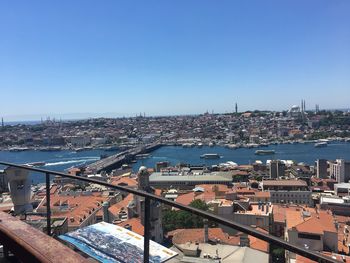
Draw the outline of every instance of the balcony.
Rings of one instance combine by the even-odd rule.
[[[7,257],[11,252],[15,258],[25,262],[62,262],[62,255],[64,255],[65,262],[85,262],[90,260],[75,252],[56,240],[52,236],[51,223],[50,176],[59,176],[75,180],[101,185],[111,189],[139,196],[144,199],[144,225],[143,262],[150,262],[150,252],[149,254],[151,231],[151,202],[156,201],[164,205],[186,211],[220,225],[226,226],[256,238],[262,240],[275,247],[282,248],[290,252],[317,262],[340,262],[332,258],[311,250],[291,244],[281,239],[259,231],[257,229],[234,222],[205,211],[178,203],[145,191],[130,188],[84,177],[70,175],[65,173],[52,171],[0,161],[0,165],[11,167],[41,174],[46,177],[46,220],[47,224],[46,229],[47,235],[19,220],[5,213],[0,213],[0,242],[4,247],[4,256]]]

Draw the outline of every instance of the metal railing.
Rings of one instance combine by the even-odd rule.
[[[297,245],[291,244],[284,240],[279,238],[259,231],[251,227],[235,222],[205,211],[193,207],[187,206],[147,192],[123,186],[115,185],[105,182],[80,176],[76,176],[60,172],[53,171],[6,162],[0,162],[0,165],[8,166],[28,170],[34,172],[38,172],[46,175],[46,191],[47,223],[47,234],[51,235],[51,222],[50,199],[50,175],[54,175],[81,181],[102,185],[110,188],[144,197],[145,198],[144,225],[144,262],[148,263],[149,261],[150,224],[150,200],[154,200],[162,203],[191,213],[242,232],[287,250],[317,262],[340,262],[334,259],[315,251],[308,250]]]

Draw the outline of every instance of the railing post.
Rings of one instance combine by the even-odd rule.
[[[51,235],[51,214],[50,197],[50,174],[48,173],[46,173],[46,201],[47,219],[47,234],[50,235]]]
[[[149,197],[145,197],[144,208],[144,263],[148,263],[149,261],[149,251],[150,233],[150,199]]]

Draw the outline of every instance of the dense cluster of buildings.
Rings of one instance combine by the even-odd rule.
[[[99,172],[80,168],[70,168],[69,173],[77,178],[86,177],[111,184],[149,192],[184,205],[192,205],[197,201],[202,203],[211,213],[277,237],[304,248],[322,253],[345,262],[349,260],[350,250],[350,162],[344,159],[330,160],[319,159],[312,165],[285,160],[269,160],[265,163],[258,161],[247,166],[229,162],[207,167],[182,164],[171,166],[169,162],[158,162],[154,168],[141,167],[136,174],[126,165],[119,169]],[[205,114],[196,116],[146,117],[111,119],[95,119],[71,122],[47,121],[37,125],[1,126],[0,131],[0,147],[4,149],[17,150],[33,149],[48,150],[52,149],[98,147],[111,150],[114,146],[134,148],[155,142],[181,144],[185,147],[218,144],[234,147],[285,141],[296,141],[314,139],[316,135],[346,137],[350,126],[347,121],[350,117],[348,113],[337,113],[341,121],[328,124],[331,112],[313,113],[305,111],[305,102],[302,107],[294,106],[287,112],[252,112],[229,114]],[[165,217],[171,212],[177,213],[177,209],[151,200],[150,227],[151,239],[170,248],[178,254],[168,262],[285,262],[311,262],[294,253],[277,249],[266,242],[222,225],[201,221],[203,227],[187,227],[185,218],[169,231]],[[118,225],[143,236],[145,226],[145,201],[142,197],[96,184],[56,176],[50,184],[51,233],[53,237],[102,221]],[[47,230],[45,214],[48,210],[45,185],[39,185],[31,187],[30,203],[33,211],[20,219],[43,231]],[[0,171],[0,211],[13,213],[13,196],[9,192],[7,174],[15,170]],[[23,191],[24,182],[16,192]]]
[[[147,191],[184,205],[189,205],[197,199],[206,204],[211,213],[284,239],[291,243],[341,259],[347,260],[350,253],[350,193],[350,168],[350,162],[341,159],[335,161],[317,160],[313,166],[280,160],[272,160],[264,164],[238,165],[234,164],[210,167],[192,166],[183,164],[173,167],[166,163],[159,163],[153,168],[141,167],[138,173],[134,174],[131,169],[116,170],[108,174],[88,175],[76,168],[69,171],[72,175],[85,176],[116,185]],[[52,235],[57,235],[103,221],[123,227],[142,235],[144,230],[144,198],[124,192],[117,191],[95,184],[81,183],[56,177],[50,189],[52,224]],[[270,262],[275,252],[268,243],[222,225],[215,226],[204,224],[204,228],[178,228],[165,233],[163,224],[164,212],[175,209],[155,202],[151,204],[151,238],[158,243],[171,244],[171,248],[179,254],[169,262],[206,262],[210,260],[228,258],[220,262],[245,262],[249,259],[256,258],[261,262]],[[45,187],[40,185],[33,188],[32,203],[35,213],[27,216],[25,220],[30,224],[45,231],[45,217],[41,216],[47,212],[45,192]],[[8,212],[13,206],[9,194],[4,193],[1,198],[0,209]],[[288,262],[304,262],[304,258],[284,250],[283,255]],[[6,176],[0,174],[1,187],[6,191]]]
[[[69,148],[77,149],[86,148],[102,148],[132,146],[159,141],[166,143],[174,143],[190,146],[196,144],[217,144],[237,147],[248,144],[261,144],[274,142],[307,140],[331,137],[335,138],[350,138],[350,114],[346,112],[330,112],[322,111],[315,112],[305,111],[304,107],[294,106],[290,110],[282,112],[258,112],[260,111],[228,114],[207,114],[187,116],[147,117],[141,116],[126,118],[107,119],[103,118],[74,121],[61,121],[49,120],[33,125],[4,125],[0,127],[0,149],[6,149],[16,151],[31,149],[47,150]]]

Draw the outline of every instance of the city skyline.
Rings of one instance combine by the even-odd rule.
[[[146,117],[161,117],[184,116],[192,116],[200,115],[205,113],[214,114],[224,114],[235,113],[234,110],[222,112],[216,112],[213,110],[210,111],[208,110],[203,112],[184,114],[160,114],[150,115],[146,112],[133,113],[126,113],[108,112],[96,113],[90,112],[70,113],[62,114],[58,113],[42,114],[36,114],[10,115],[0,116],[0,120],[3,120],[5,124],[30,123],[36,124],[42,121],[50,120],[61,121],[68,121],[83,120],[93,118],[129,118],[141,116]],[[290,108],[279,110],[257,109],[249,109],[243,110],[238,111],[238,113],[251,112],[255,111],[278,112],[288,111]],[[334,111],[338,110],[346,112],[350,111],[350,108],[342,108],[326,109],[321,108],[318,110]],[[306,111],[315,111],[315,107],[310,109],[306,108]],[[299,105],[290,105],[293,106],[301,106]]]
[[[38,1],[30,4],[24,1],[20,4],[0,3],[0,32],[4,38],[0,45],[0,88],[2,96],[0,114],[9,121],[41,119],[51,115],[94,117],[87,115],[120,114],[114,117],[131,116],[145,112],[148,116],[194,114],[199,114],[207,111],[220,113],[233,112],[237,101],[239,111],[254,110],[285,110],[305,99],[307,109],[314,109],[316,103],[323,109],[349,108],[350,56],[349,2],[310,1],[299,4],[294,1],[269,1],[262,3],[255,0],[253,5],[242,2],[178,1],[174,3],[157,2],[139,3],[105,2],[103,6],[84,1],[52,3]]]

